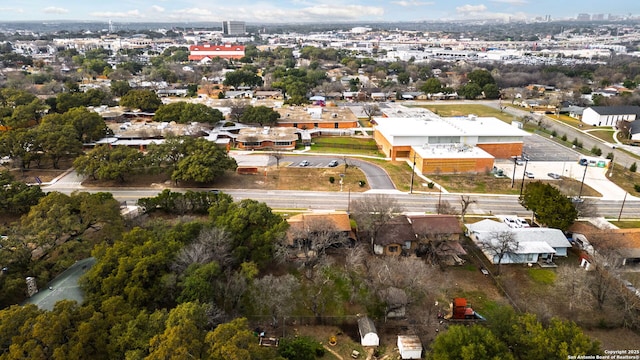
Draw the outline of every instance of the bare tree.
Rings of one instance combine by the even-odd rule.
[[[362,108],[363,113],[367,116],[369,121],[373,118],[372,117],[380,113],[380,109],[378,105],[376,104],[364,104]]]
[[[231,251],[231,238],[229,234],[223,230],[218,228],[210,228],[202,230],[199,234],[197,239],[192,243],[184,247],[177,255],[172,267],[177,272],[181,272],[187,269],[190,265],[195,263],[202,264],[206,264],[216,260],[221,267],[226,267],[232,262]]]
[[[358,225],[358,231],[368,236],[372,247],[382,227],[389,223],[394,217],[403,212],[403,208],[399,205],[395,199],[385,194],[377,194],[372,196],[367,196],[359,200],[354,200],[350,206],[352,210],[352,214]]]
[[[440,214],[455,215],[458,213],[448,200],[441,200],[443,201],[439,201],[436,205],[436,210],[437,214]]]
[[[294,296],[300,287],[299,281],[292,274],[288,274],[281,276],[267,275],[262,278],[254,280],[252,286],[250,294],[253,301],[251,301],[255,309],[258,314],[270,316],[272,326],[277,327],[280,319],[294,310],[295,306]]]
[[[598,211],[597,206],[595,200],[591,199],[586,199],[582,202],[573,204],[578,212],[578,217],[597,217],[598,215]]]
[[[564,303],[568,303],[568,310],[571,315],[578,311],[591,308],[591,304],[593,298],[588,285],[589,275],[587,271],[583,268],[571,265],[572,266],[567,265],[558,267],[557,272],[556,281],[554,286],[558,289],[557,293]]]
[[[312,269],[320,262],[325,259],[327,250],[332,247],[342,247],[349,244],[349,240],[344,232],[339,230],[334,223],[323,218],[318,219],[312,217],[305,219],[301,226],[296,227],[291,230],[289,235],[293,241],[293,246],[288,246],[289,258],[297,257],[297,259],[302,260],[305,267]],[[311,278],[314,274],[310,272],[307,277]]]
[[[270,155],[272,157],[276,160],[276,165],[278,169],[280,160],[284,158],[284,153],[280,150],[275,150],[271,152]]]
[[[246,100],[229,100],[225,102],[225,106],[230,108],[230,117],[233,121],[240,122],[243,115],[249,105]]]
[[[515,237],[515,235],[512,231],[506,230],[508,231],[497,231],[491,232],[479,240],[479,246],[483,251],[491,256],[491,261],[497,265],[497,275],[500,275],[502,260],[509,254],[513,254],[520,247]]]
[[[461,219],[464,224],[466,214],[470,205],[473,204],[477,203],[477,201],[470,198],[470,196],[466,195],[461,195],[461,211],[460,209]]]

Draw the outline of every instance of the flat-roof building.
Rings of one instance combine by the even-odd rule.
[[[400,109],[396,108],[384,114],[398,117],[374,118],[376,124],[374,135],[376,142],[383,153],[394,161],[398,158],[416,159],[416,167],[424,173],[441,171],[445,173],[458,172],[480,172],[492,169],[494,158],[509,158],[522,155],[524,137],[529,134],[496,118],[471,116],[443,118],[425,109]]]

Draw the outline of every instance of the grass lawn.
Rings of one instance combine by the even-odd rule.
[[[614,133],[615,133],[613,129],[600,129],[596,130],[592,130],[587,132],[592,135],[597,137],[602,140],[611,143],[615,143],[614,136],[613,138]]]
[[[322,153],[353,154],[381,157],[385,157],[378,151],[376,142],[371,138],[339,137],[320,137],[312,139],[311,152]]]
[[[634,185],[639,184],[640,186],[640,175],[636,172],[632,172],[626,169],[619,165],[614,163],[613,168],[612,175],[609,179],[616,184],[626,191],[631,195],[636,196],[640,195],[640,193],[634,189]]]
[[[465,116],[470,114],[474,114],[480,117],[495,117],[505,122],[510,123],[514,118],[514,116],[488,106],[477,104],[471,105],[430,105],[420,106],[429,110],[439,115],[444,117],[461,116]]]
[[[534,282],[546,285],[550,285],[554,283],[556,276],[555,271],[547,269],[534,268],[530,268],[526,270],[528,270],[528,274]]]
[[[640,220],[636,221],[610,221],[610,223],[618,227],[619,228],[623,229],[640,228]]]

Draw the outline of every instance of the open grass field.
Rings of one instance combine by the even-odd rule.
[[[614,163],[613,168],[612,175],[610,178],[611,181],[615,183],[623,189],[627,191],[631,195],[636,196],[640,196],[640,192],[636,191],[635,186],[636,184],[640,185],[640,174],[637,172],[632,172],[626,169],[619,165]]]
[[[461,105],[427,105],[421,106],[443,117],[464,116],[471,114],[474,114],[480,117],[495,117],[508,123],[510,123],[514,118],[514,116],[488,106],[467,104]]]
[[[369,156],[382,157],[384,156],[378,151],[376,142],[372,138],[358,137],[317,137],[319,138],[314,138],[311,147],[311,151],[317,153],[328,153],[351,154],[365,155]]]
[[[604,141],[611,143],[615,143],[614,137],[614,130],[610,128],[611,129],[600,129],[588,131],[588,133]]]

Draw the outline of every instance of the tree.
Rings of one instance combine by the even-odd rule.
[[[502,262],[506,255],[513,256],[519,247],[519,245],[515,237],[515,235],[512,231],[506,230],[508,231],[492,232],[486,234],[478,235],[479,239],[478,246],[485,252],[491,256],[491,261],[498,266],[497,271],[497,275],[500,275]]]
[[[467,212],[470,205],[477,203],[477,201],[470,198],[470,196],[466,195],[461,195],[461,209],[460,211],[462,223],[464,223],[464,218]]]
[[[120,106],[127,107],[133,109],[139,109],[145,112],[155,112],[162,104],[162,102],[156,93],[150,90],[131,90],[121,97],[120,102]]]
[[[288,226],[287,222],[279,215],[274,213],[266,204],[249,199],[245,199],[237,203],[230,203],[223,202],[214,204],[210,210],[210,216],[217,227],[224,229],[233,235],[232,252],[235,264],[250,261],[255,262],[260,268],[264,268],[273,258],[275,243],[283,237]]]
[[[325,258],[327,249],[334,247],[343,247],[349,245],[349,240],[344,232],[340,231],[333,222],[325,219],[319,219],[311,216],[304,219],[302,226],[296,227],[291,229],[288,236],[293,240],[293,247],[288,244],[281,244],[285,249],[285,258],[288,259],[297,257],[304,262],[304,265],[309,268],[313,268]]]
[[[227,323],[217,326],[215,330],[207,333],[205,340],[206,354],[205,358],[215,360],[254,360],[265,359],[284,360],[283,358],[276,355],[274,348],[264,347],[260,346],[252,332],[249,330],[247,318],[238,318]]]
[[[225,74],[225,79],[223,83],[226,86],[230,86],[234,88],[237,88],[241,86],[246,86],[251,87],[262,86],[263,82],[262,78],[253,72],[245,70],[239,70],[231,72]]]
[[[474,360],[479,359],[515,359],[508,347],[487,328],[480,325],[465,326],[461,325],[453,325],[444,333],[437,336],[431,347],[431,350],[428,354],[428,359],[438,360],[445,359]]]
[[[363,113],[367,116],[368,120],[371,121],[372,117],[379,114],[380,113],[380,109],[378,105],[376,104],[364,104],[362,108]]]
[[[438,93],[442,91],[443,87],[442,83],[436,78],[428,78],[425,82],[420,89],[422,91],[427,94],[434,94]]]
[[[95,180],[117,180],[121,182],[125,182],[128,175],[132,175],[144,169],[145,160],[143,153],[134,148],[123,146],[118,146],[111,148],[107,145],[99,145],[85,154],[75,159],[73,164],[78,174],[92,177]]]
[[[480,69],[479,70],[475,70],[466,75],[470,83],[477,84],[481,88],[488,84],[495,84],[495,80],[489,71]]]
[[[275,125],[280,117],[280,114],[276,111],[269,107],[263,106],[247,106],[242,115],[240,119],[242,123],[249,124],[258,124],[261,126],[268,126]]]
[[[245,111],[250,105],[246,101],[242,100],[230,100],[225,103],[225,106],[230,108],[230,112],[229,115],[232,120],[236,122],[241,122],[242,117]]]
[[[234,170],[238,167],[236,161],[214,143],[202,138],[198,138],[191,143],[186,147],[188,154],[178,161],[171,175],[172,180],[177,182],[182,181],[192,181],[198,183],[211,183],[224,174],[228,170]]]
[[[278,353],[285,358],[289,360],[314,360],[324,355],[324,349],[321,343],[310,337],[300,336],[302,337],[289,338],[285,338],[280,341],[278,348]]]
[[[32,206],[36,205],[39,201],[45,195],[39,186],[31,186],[17,180],[7,171],[2,171],[0,174],[0,188],[4,189],[0,193],[0,213],[19,214],[26,214]]]
[[[358,226],[358,232],[368,236],[372,247],[380,230],[389,223],[392,219],[403,211],[402,207],[398,205],[397,201],[388,195],[381,194],[377,194],[372,196],[368,196],[360,200],[356,200],[352,202],[351,207],[353,212],[353,216]]]
[[[75,128],[70,124],[66,125],[62,125],[51,122],[45,122],[37,128],[37,140],[40,145],[42,150],[47,157],[51,159],[54,169],[58,169],[60,161],[65,158],[74,158],[82,152],[82,142],[78,138],[78,134]]]
[[[291,274],[286,274],[281,276],[267,275],[261,278],[254,280],[251,286],[250,291],[251,306],[257,315],[267,316],[271,318],[271,325],[275,327],[278,326],[279,322],[284,316],[292,313],[296,306],[295,297],[299,290],[300,284],[298,280]]]
[[[483,92],[485,98],[490,99],[498,99],[500,96],[500,91],[496,83],[490,83],[485,85],[482,88],[482,94]]]
[[[150,351],[149,356],[145,358],[151,360],[162,359],[197,359],[201,358],[205,349],[204,342],[207,326],[206,305],[198,303],[192,303],[190,302],[179,305],[170,311],[166,324],[166,328],[164,332],[153,337],[150,341]]]
[[[124,80],[112,80],[111,82],[110,89],[113,95],[119,97],[123,96],[127,93],[132,89],[128,81]]]
[[[475,99],[482,94],[482,89],[478,84],[474,83],[468,83],[460,88],[459,91],[460,95],[461,95],[468,99]]]
[[[565,230],[572,224],[577,217],[578,213],[575,207],[569,198],[561,193],[559,190],[551,185],[536,181],[526,185],[523,195],[520,199],[520,203],[529,210],[533,211],[537,221],[549,227]]]
[[[169,122],[174,121],[178,123],[188,124],[193,122],[204,123],[209,123],[213,124],[223,120],[223,114],[217,109],[215,109],[203,104],[196,104],[180,101],[162,105],[158,108],[154,115],[154,120],[160,122]]]

